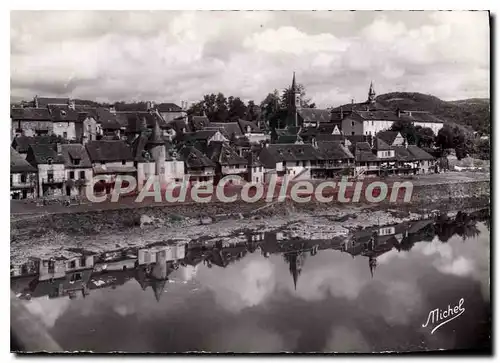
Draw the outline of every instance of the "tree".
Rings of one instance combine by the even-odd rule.
[[[286,119],[286,113],[287,115],[286,107],[283,107],[279,94],[279,91],[275,89],[271,94],[270,92],[260,104],[261,114],[261,118],[268,123],[271,128],[280,128],[284,126]]]
[[[478,139],[475,143],[474,147],[475,149],[475,153],[479,159],[485,160],[489,160],[490,158],[490,143],[488,139]]]
[[[400,132],[402,136],[406,139],[408,143],[413,145],[417,145],[418,138],[417,135],[417,131],[415,127],[411,122],[403,120],[398,120],[393,123],[393,124],[390,129],[391,131],[395,131]]]
[[[466,157],[474,152],[474,146],[473,135],[469,132],[460,127],[456,126],[453,127],[446,123],[443,128],[439,130],[438,134],[436,138],[436,145],[443,149],[455,149],[456,157],[460,160]]]
[[[247,111],[247,115],[246,119],[249,121],[257,121],[260,115],[259,108],[252,99],[248,102]]]
[[[415,128],[416,132],[417,140],[417,145],[420,147],[427,147],[427,148],[431,147],[434,142],[435,138],[435,134],[431,128],[427,127],[416,126]]]
[[[214,121],[210,120],[213,122],[226,122],[228,119],[229,113],[227,99],[223,94],[219,92],[217,95],[215,102],[216,108],[215,116],[214,117]]]
[[[234,98],[232,96],[228,98],[229,112],[228,110],[229,116],[229,118],[232,119],[238,118],[245,119],[248,111],[248,109],[244,102],[238,97]]]

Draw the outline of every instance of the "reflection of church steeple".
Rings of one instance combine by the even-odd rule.
[[[371,276],[373,279],[375,268],[376,270],[377,262],[377,261],[375,257],[369,257],[369,265]]]
[[[152,282],[152,288],[154,292],[155,297],[158,302],[160,301],[162,293],[164,292],[164,288],[167,280],[156,280]]]
[[[292,276],[295,290],[296,290],[298,279],[301,273],[302,269],[305,259],[305,254],[301,252],[295,252],[293,253],[285,254],[284,256],[285,260],[289,265],[289,270]]]

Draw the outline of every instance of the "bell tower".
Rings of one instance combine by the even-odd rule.
[[[368,102],[372,104],[375,103],[375,98],[376,94],[374,89],[373,82],[371,82],[370,85],[368,95]]]
[[[300,91],[297,86],[296,83],[295,76],[295,72],[293,72],[293,76],[292,83],[289,96],[289,112],[292,117],[292,120],[293,126],[298,127],[298,117],[297,110],[301,108],[301,100]]]

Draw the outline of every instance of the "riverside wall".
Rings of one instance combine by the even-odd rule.
[[[264,200],[252,204],[241,201],[230,203],[213,202],[204,204],[198,203],[171,205],[148,205],[148,206],[66,213],[57,213],[29,218],[11,219],[11,234],[29,230],[35,230],[40,234],[49,231],[61,232],[69,234],[91,235],[141,226],[141,217],[145,215],[149,218],[174,221],[186,218],[204,218],[213,221],[230,218],[250,218],[256,215],[262,217],[271,217],[275,215],[286,215],[291,212],[318,213],[333,208],[344,208],[347,214],[352,203],[322,203],[315,201],[304,203],[298,203],[291,200],[287,200],[283,202],[275,202],[268,204]],[[414,186],[411,201],[406,203],[401,199],[394,203],[387,201],[376,203],[358,203],[357,206],[364,206],[370,208],[411,210],[417,212],[422,211],[454,209],[470,206],[487,206],[490,202],[490,181],[468,181],[470,182],[429,184]]]

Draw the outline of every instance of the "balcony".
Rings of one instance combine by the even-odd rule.
[[[50,177],[52,178],[47,177],[46,178],[42,178],[42,184],[48,185],[55,184],[60,184],[65,182],[66,180],[66,178],[62,177]]]
[[[14,181],[16,182],[11,181],[11,186],[10,184],[11,189],[27,189],[34,188],[36,185],[36,181],[34,180],[28,180],[24,181]]]

